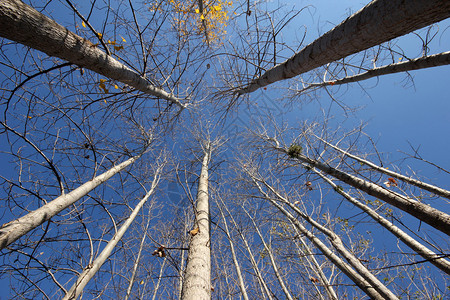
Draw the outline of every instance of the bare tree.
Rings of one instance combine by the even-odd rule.
[[[29,6],[18,0],[7,0],[0,3],[0,35],[46,53],[51,56],[59,57],[79,66],[86,68],[112,79],[116,80],[129,85],[145,93],[165,99],[183,108],[186,106],[172,95],[152,85],[144,78],[137,73],[99,49],[91,42],[75,34]]]
[[[182,299],[211,299],[211,261],[210,248],[211,244],[210,227],[210,217],[208,189],[208,166],[210,161],[212,146],[209,141],[204,146],[204,154],[197,192],[195,211],[195,218],[194,227],[191,231],[191,240],[189,246],[186,269],[183,284]]]
[[[243,87],[236,90],[238,94],[250,93],[271,83],[296,76],[329,63],[377,45],[426,26],[444,20],[450,16],[450,4],[444,0],[428,1],[412,0],[407,3],[400,0],[393,1],[387,0],[375,0],[353,15],[284,62],[272,68]]]

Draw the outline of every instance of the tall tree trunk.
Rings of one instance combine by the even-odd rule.
[[[211,263],[210,248],[211,244],[210,237],[210,216],[208,190],[208,167],[210,159],[211,149],[211,145],[207,145],[204,155],[198,187],[196,202],[196,215],[189,248],[186,270],[183,282],[182,300],[206,300],[211,298]]]
[[[351,158],[370,167],[374,170],[392,177],[396,178],[420,188],[426,190],[439,196],[444,197],[450,199],[450,191],[415,179],[408,177],[398,173],[379,166],[367,160],[363,159],[344,150],[336,146],[329,143],[321,138],[316,136],[320,140],[334,149]],[[450,52],[448,52],[449,59],[450,61]]]
[[[272,298],[272,294],[267,285],[264,278],[263,277],[260,268],[259,268],[252,251],[251,247],[248,242],[246,238],[241,230],[240,231],[236,222],[231,214],[229,214],[231,220],[233,224],[237,230],[240,236],[249,255],[249,257],[251,264],[253,268],[261,290],[261,296],[260,298],[266,299],[267,296],[267,298],[271,300]],[[265,294],[266,297],[264,297]]]
[[[450,261],[435,253],[414,239],[409,235],[391,222],[376,212],[376,211],[352,197],[347,193],[340,188],[332,181],[320,172],[313,169],[313,171],[321,177],[329,184],[333,187],[336,192],[342,195],[346,199],[353,204],[362,210],[367,214],[374,220],[381,225],[398,238],[405,244],[417,253],[434,265],[443,271],[450,275]]]
[[[103,250],[94,261],[93,263],[85,267],[84,271],[80,275],[76,281],[72,286],[63,299],[64,300],[72,300],[77,299],[80,294],[82,293],[84,288],[97,272],[108,258],[129,227],[132,223],[142,207],[153,193],[158,183],[160,178],[160,174],[162,167],[159,167],[155,173],[151,188],[136,206],[128,218],[108,243]]]
[[[296,237],[295,241],[300,241],[302,247],[299,245],[297,245],[299,255],[306,256],[306,257],[311,269],[315,272],[316,276],[320,278],[320,281],[326,291],[328,298],[332,300],[338,300],[338,297],[333,287],[326,276],[318,262],[314,256],[312,251],[310,247],[306,243],[302,235],[294,224],[291,222],[293,228],[296,233]],[[322,300],[323,298],[320,292],[321,291],[316,288]]]
[[[304,226],[287,210],[280,204],[267,194],[261,187],[257,180],[250,173],[246,173],[251,176],[253,182],[260,192],[264,199],[268,200],[273,206],[277,208],[295,225],[297,229],[313,243],[322,253],[326,257],[334,264],[352,281],[366,294],[373,299],[382,300],[387,299],[381,295],[378,291],[347,263],[338,256],[319,239],[315,234],[310,231]]]
[[[4,248],[32,230],[42,224],[82,198],[95,188],[137,160],[143,153],[143,152],[138,155],[131,158],[112,168],[100,175],[89,181],[72,191],[57,198],[34,211],[31,212],[24,216],[3,225],[0,229],[0,249]]]
[[[385,42],[400,36],[450,17],[450,0],[375,0],[331,30],[320,37],[283,63],[272,68],[259,77],[255,79],[247,86],[238,90],[239,94],[249,93],[274,82],[293,77],[309,71],[326,64]]]
[[[264,248],[267,252],[276,277],[285,295],[286,299],[290,300],[294,300],[293,299],[279,271],[278,267],[276,263],[275,258],[272,252],[272,247],[265,242],[264,238],[259,229],[253,217],[246,211],[244,207],[242,207],[243,210],[252,222],[254,226],[256,232],[260,238],[260,239],[263,244]]]
[[[139,248],[137,256],[135,261],[133,267],[132,273],[129,282],[126,294],[124,298],[124,300],[128,300],[131,294],[132,288],[134,284],[137,272],[140,262],[142,251],[143,250],[146,237],[151,218],[149,216],[147,221],[146,226],[141,239]],[[150,215],[150,211],[149,209],[149,213]]]
[[[312,226],[326,235],[331,243],[335,248],[360,275],[385,299],[395,300],[399,299],[361,263],[358,258],[345,247],[340,237],[331,230],[320,224],[307,214],[303,212],[280,194],[270,185],[265,181],[256,177],[252,174],[248,174],[252,177],[253,182],[255,183],[262,194],[268,199],[270,198],[268,194],[264,192],[258,182],[258,181],[265,185],[277,198],[277,200],[289,206],[293,210],[302,218]],[[269,200],[273,203],[273,199]]]
[[[224,226],[225,232],[229,242],[232,258],[235,266],[239,284],[240,289],[244,300],[249,300],[242,274],[241,269],[241,268],[237,259],[237,256],[233,241],[231,237],[231,236],[225,216],[221,207],[219,204],[219,208]],[[224,203],[220,197],[221,196],[217,196],[221,203],[227,211],[229,214],[229,212]]]
[[[302,154],[296,154],[295,158],[332,176],[347,184],[367,193],[368,194],[386,202],[404,211],[442,232],[450,236],[450,215],[444,212],[438,210],[424,203],[406,197],[382,187],[376,184],[337,169],[316,160],[310,158]],[[287,150],[277,146],[276,149],[289,155]]]
[[[99,49],[91,42],[77,35],[29,6],[18,0],[2,0],[0,3],[0,36],[25,45],[43,52],[51,56],[58,57],[77,65],[91,70],[106,77],[123,83],[133,87],[140,91],[169,101],[176,104],[182,108],[186,107],[180,101],[172,95],[152,85],[144,78],[137,73]]]

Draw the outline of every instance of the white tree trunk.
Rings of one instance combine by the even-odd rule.
[[[182,299],[187,300],[204,300],[211,299],[211,263],[210,248],[211,244],[210,237],[210,216],[208,190],[208,168],[211,149],[209,144],[203,157],[201,172],[199,180],[196,202],[196,216],[194,225],[194,229],[198,228],[198,233],[192,236],[189,248],[186,270],[183,282]]]
[[[237,255],[235,250],[234,243],[232,239],[229,231],[227,222],[222,209],[219,204],[219,209],[221,214],[224,226],[225,232],[229,242],[232,257],[235,267],[238,279],[240,289],[244,300],[249,300],[242,274],[241,269],[239,263],[237,259]],[[229,214],[229,212],[219,195],[217,197],[220,201],[227,211]]]
[[[0,229],[0,249],[4,248],[32,230],[42,224],[82,198],[95,188],[137,160],[142,154],[142,153],[127,160],[89,181],[72,191],[57,198],[34,211],[31,212],[24,216],[3,225]]]
[[[106,77],[123,83],[133,87],[140,91],[173,102],[182,108],[186,107],[179,100],[172,95],[152,85],[144,78],[134,71],[97,48],[93,43],[77,35],[29,6],[18,0],[0,0],[0,36],[25,45],[43,52],[51,56],[58,57],[77,65],[91,70]]]
[[[367,160],[361,158],[357,156],[351,154],[336,146],[331,144],[324,140],[316,136],[319,140],[325,143],[334,149],[353,159],[366,165],[377,171],[392,177],[396,178],[420,188],[426,190],[439,196],[444,197],[450,199],[450,191],[427,183],[408,177],[379,166]],[[450,52],[447,53],[448,57],[450,63]]]
[[[341,189],[333,182],[328,178],[319,172],[313,169],[313,171],[317,173],[320,176],[329,184],[334,188],[334,190],[346,198],[350,202],[362,210],[370,216],[370,217],[389,231],[402,241],[405,244],[413,250],[431,263],[443,271],[450,275],[450,261],[443,258],[412,238],[412,237],[398,227],[376,212],[376,211],[352,197]]]
[[[144,244],[146,237],[147,232],[150,222],[150,217],[149,215],[146,226],[141,239],[137,257],[134,263],[132,273],[127,290],[124,300],[128,300],[131,294],[132,288],[135,281],[136,274],[140,263],[140,260]],[[150,209],[149,212],[150,214]]]
[[[142,207],[153,193],[159,181],[160,177],[160,173],[162,168],[160,166],[155,173],[151,188],[136,206],[128,218],[108,243],[92,264],[86,266],[84,270],[70,289],[66,294],[63,300],[73,300],[77,299],[82,292],[84,288],[87,284],[93,277],[108,258],[129,227],[132,223]]]
[[[299,240],[303,248],[297,245],[299,255],[307,256],[306,257],[311,269],[316,273],[316,276],[320,278],[320,281],[325,289],[329,299],[334,300],[338,300],[337,295],[333,287],[324,273],[321,267],[314,256],[310,248],[306,243],[295,225],[291,222],[292,226],[296,233],[296,237],[295,241]],[[320,294],[320,290],[316,288],[322,299],[323,299],[322,295]]]
[[[262,295],[263,296],[265,295],[268,299],[272,300],[272,295],[264,279],[256,261],[250,246],[247,240],[241,230],[238,229],[238,226],[236,222],[231,214],[229,214],[231,220],[238,232],[240,236],[249,255],[249,258],[255,273],[255,275],[257,279],[258,280]]]
[[[264,192],[257,181],[261,182],[282,202],[286,204],[297,213],[297,214],[311,225],[326,235],[327,235],[331,243],[335,248],[360,275],[385,299],[395,300],[399,299],[361,263],[357,257],[346,248],[338,235],[324,226],[320,224],[311,217],[303,212],[280,194],[271,186],[266,181],[256,178],[253,174],[249,174],[261,193],[264,194],[266,198],[269,198],[268,194]],[[273,199],[269,200],[273,203]]]
[[[272,68],[259,77],[255,79],[247,86],[238,90],[239,94],[249,93],[274,82],[293,77],[309,71],[326,64],[388,41],[400,36],[450,17],[450,0],[375,0],[331,30],[323,35],[286,61]]]
[[[310,240],[322,253],[326,257],[334,264],[351,280],[363,291],[373,299],[380,300],[385,300],[385,298],[369,283],[357,272],[348,264],[344,261],[338,256],[330,249],[318,238],[310,231],[308,230],[290,213],[276,201],[275,201],[266,194],[257,183],[258,182],[254,181],[256,185],[264,197],[269,201],[276,207],[296,226],[298,230]]]
[[[450,236],[450,215],[444,212],[438,210],[424,203],[419,202],[410,198],[405,197],[371,182],[362,179],[353,175],[344,172],[318,161],[305,156],[306,155],[299,154],[295,158],[326,173],[347,184],[367,193],[368,194],[386,202],[404,211],[444,233]],[[287,155],[287,150],[279,147],[275,148],[286,153]]]
[[[285,295],[286,299],[293,300],[292,296],[290,294],[289,290],[288,290],[280,273],[277,266],[274,255],[273,255],[271,246],[267,245],[262,234],[261,233],[256,223],[249,213],[246,211],[244,207],[242,207],[243,210],[250,219],[251,220],[258,235],[263,244],[264,248],[267,252],[276,277]]]

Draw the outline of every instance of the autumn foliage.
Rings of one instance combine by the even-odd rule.
[[[213,44],[220,44],[221,37],[226,34],[227,21],[229,20],[229,10],[233,3],[232,1],[220,0],[202,0],[202,8],[200,8],[198,0],[192,1],[170,0],[162,3],[153,2],[148,4],[150,11],[168,12],[172,18],[173,27],[179,32],[182,37],[187,37],[193,33],[199,35],[203,36],[204,41]]]

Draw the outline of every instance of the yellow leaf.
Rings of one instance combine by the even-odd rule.
[[[98,37],[101,38],[102,38],[103,34],[102,36],[102,33],[97,33]]]
[[[199,233],[199,227],[198,227],[194,228],[194,229],[190,231],[191,236],[194,236]]]
[[[200,16],[201,20],[204,20],[205,18],[203,14]]]
[[[84,22],[85,21],[82,21],[82,25],[85,29],[86,27],[86,26]]]
[[[199,9],[195,9],[195,13],[198,13],[196,14],[200,13]]]
[[[107,102],[105,98],[104,101],[105,105]]]
[[[115,89],[119,89],[118,85],[114,85]]]
[[[123,42],[126,42],[125,38],[124,38],[121,36]]]
[[[144,284],[144,280],[141,280],[140,284],[142,284],[140,285]]]
[[[106,79],[100,79],[100,82],[103,83],[107,81]]]
[[[108,40],[108,44],[115,45],[116,45],[116,41],[112,41]]]
[[[27,116],[28,120],[29,119],[33,118],[31,116]]]

